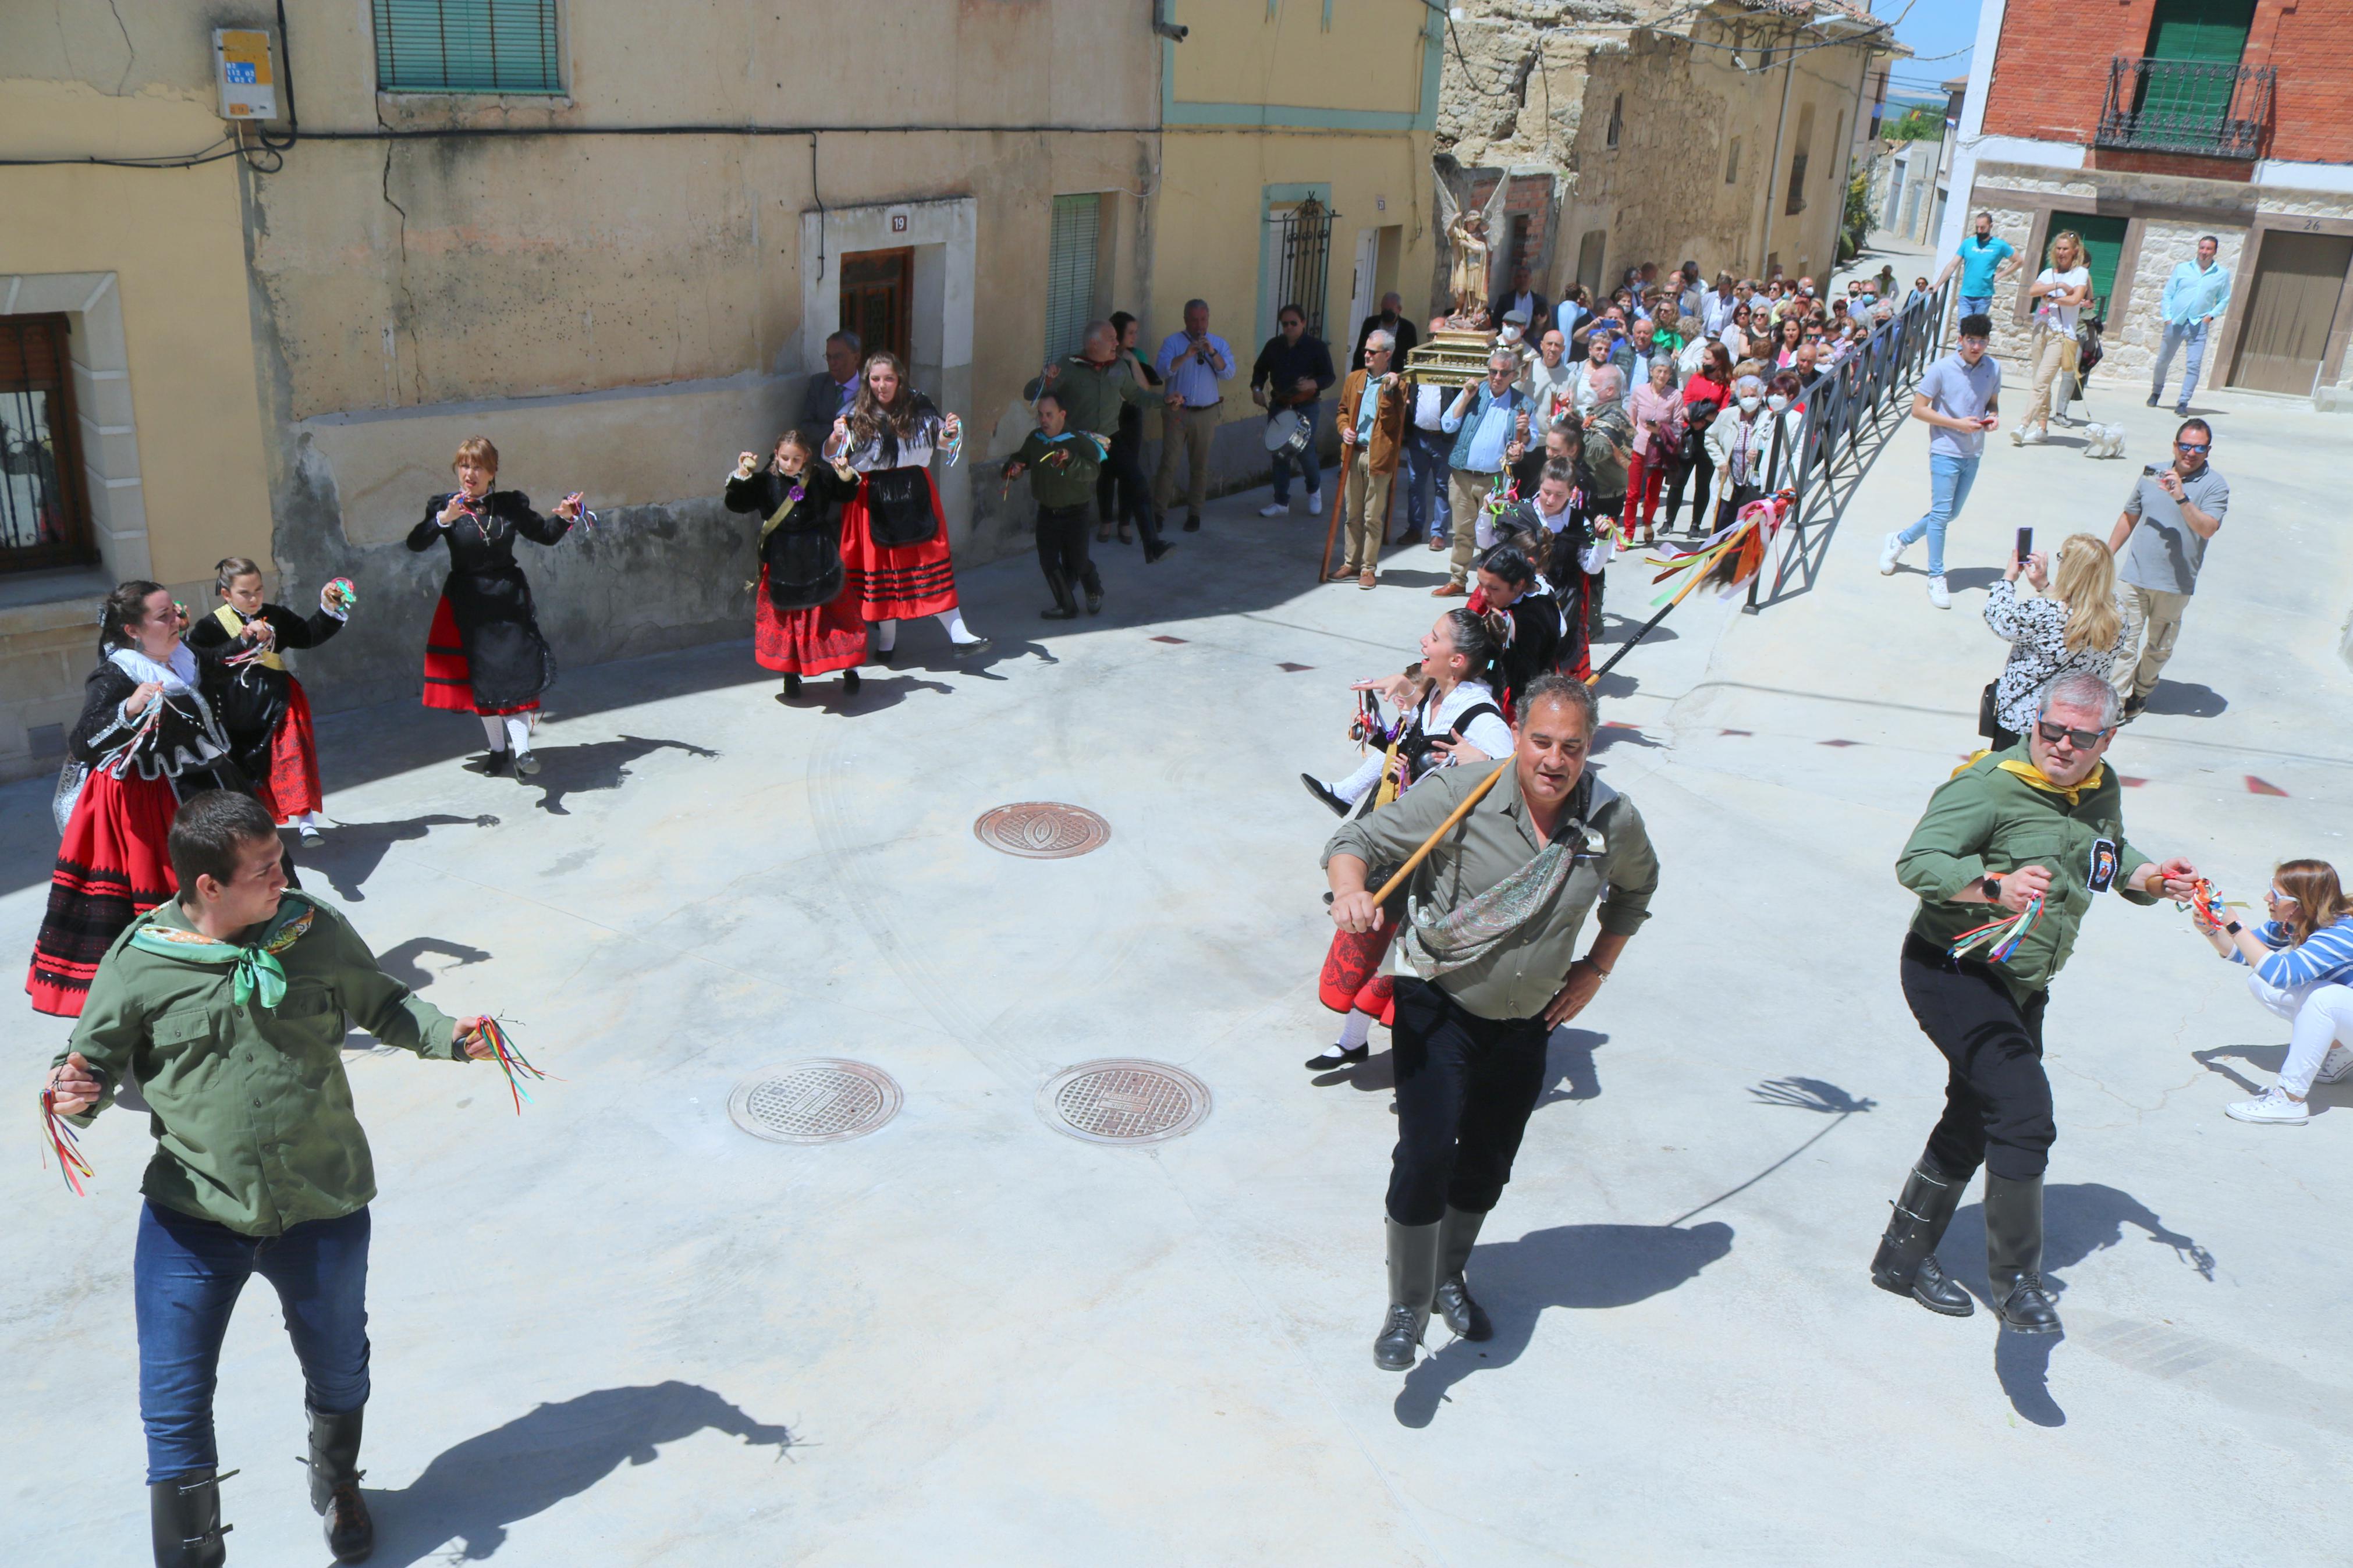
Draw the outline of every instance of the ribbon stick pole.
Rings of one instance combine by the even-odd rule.
[[[1334,486],[1335,498],[1326,534],[1319,557],[1317,576],[1320,584],[1329,573],[1330,557],[1337,533],[1345,500],[1347,466],[1344,461],[1342,471]],[[1345,458],[1349,449],[1344,443],[1342,450]]]
[[[1473,788],[1465,798],[1380,888],[1375,895],[1376,905],[1384,904],[1431,852],[1440,841],[1459,824],[1514,763],[1511,758],[1503,760],[1488,776]]]

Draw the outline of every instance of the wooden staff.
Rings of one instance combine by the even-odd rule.
[[[1383,883],[1373,898],[1377,907],[1385,904],[1396,890],[1431,852],[1440,841],[1459,824],[1514,763],[1513,758],[1505,757],[1492,773],[1479,784],[1391,877]],[[1328,891],[1324,896],[1327,905],[1333,899]]]
[[[1337,532],[1343,509],[1347,473],[1349,464],[1345,460],[1334,487],[1335,500],[1325,538],[1319,557],[1318,578],[1319,584],[1328,575],[1330,556]],[[1345,459],[1349,452],[1348,445],[1343,443],[1342,451]]]

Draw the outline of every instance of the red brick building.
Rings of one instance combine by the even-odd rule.
[[[2301,395],[2348,386],[2353,321],[2353,3],[2343,0],[1985,0],[1942,245],[1949,252],[1978,210],[1992,212],[1998,232],[2039,266],[2052,234],[2070,228],[2085,239],[2115,372],[2145,374],[2162,331],[2158,304],[2167,279],[2206,233],[2215,236],[2232,282],[2229,308],[2207,347],[2204,384]],[[1996,308],[2002,348],[2016,347],[2027,331],[2027,268],[2013,275]]]

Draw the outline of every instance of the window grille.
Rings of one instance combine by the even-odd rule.
[[[1305,316],[1308,332],[1319,338],[1324,337],[1324,320],[1333,223],[1337,216],[1312,195],[1289,210],[1271,214],[1269,220],[1275,227],[1276,297],[1272,306],[1277,312],[1286,305],[1297,305]]]
[[[1082,350],[1084,327],[1093,316],[1097,282],[1096,272],[1101,233],[1101,196],[1096,195],[1054,196],[1050,229],[1046,320],[1046,356],[1049,363]]]
[[[92,560],[67,343],[67,318],[61,314],[0,317],[0,571],[28,570]]]
[[[376,53],[378,91],[560,94],[563,90],[556,0],[371,0]]]

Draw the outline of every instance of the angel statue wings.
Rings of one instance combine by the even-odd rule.
[[[1453,305],[1453,320],[1467,327],[1484,328],[1492,325],[1488,313],[1492,248],[1491,236],[1501,218],[1507,182],[1498,179],[1483,208],[1464,210],[1457,203],[1444,178],[1434,181],[1441,224],[1448,237],[1451,258],[1448,289]]]

